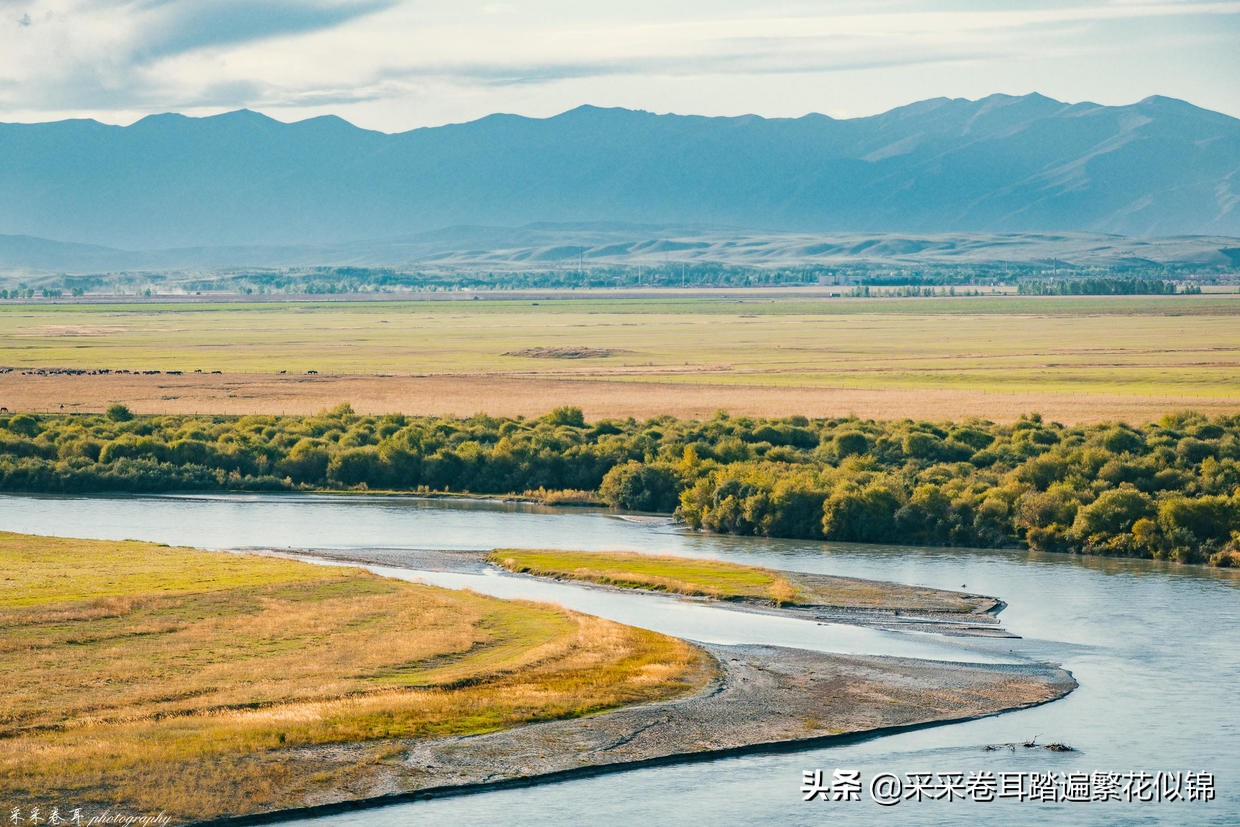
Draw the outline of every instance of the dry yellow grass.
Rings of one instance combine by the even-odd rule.
[[[519,301],[385,301],[381,302],[0,306],[0,365],[19,369],[0,376],[0,406],[25,410],[98,411],[117,401],[145,413],[309,413],[345,401],[366,413],[539,415],[558,405],[579,405],[590,417],[672,415],[697,418],[724,408],[737,415],[857,416],[876,418],[958,419],[973,416],[1006,421],[1036,410],[1055,420],[1074,423],[1114,419],[1147,422],[1188,407],[1212,414],[1240,411],[1239,296],[844,299],[757,291],[682,298],[657,296]],[[162,370],[162,375],[23,376],[23,368]],[[546,358],[585,353],[594,358]]]
[[[1160,396],[960,389],[868,389],[753,386],[460,375],[419,377],[399,376],[308,376],[245,374],[162,376],[24,376],[12,373],[0,375],[0,404],[14,411],[101,412],[114,403],[124,403],[136,412],[152,414],[312,414],[347,401],[358,413],[469,416],[482,411],[497,416],[539,416],[562,404],[580,407],[591,420],[606,417],[649,417],[666,414],[691,419],[709,418],[722,409],[735,415],[780,417],[795,414],[815,417],[858,416],[863,418],[955,421],[974,416],[995,421],[1011,421],[1035,411],[1054,421],[1075,424],[1120,420],[1145,424],[1173,411],[1192,409],[1210,415],[1240,412],[1240,401],[1175,393]]]
[[[389,739],[480,733],[532,721],[584,715],[621,705],[671,697],[702,685],[712,672],[708,656],[684,642],[549,606],[506,601],[379,578],[363,571],[144,544],[50,539],[0,533],[0,668],[7,682],[0,706],[0,798],[13,806],[120,808],[193,819],[291,806],[366,784],[395,754]],[[358,744],[358,759],[347,773],[325,772],[314,747]],[[201,576],[212,568],[220,574],[215,582]],[[67,574],[49,587],[55,572]]]

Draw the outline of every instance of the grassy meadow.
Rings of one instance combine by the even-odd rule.
[[[52,539],[0,533],[0,668],[7,684],[0,705],[0,800],[24,810],[117,807],[132,812],[165,812],[179,821],[255,812],[360,792],[403,752],[394,740],[481,733],[534,721],[581,716],[622,705],[672,697],[702,685],[713,672],[706,655],[682,641],[548,606],[506,601],[381,578],[356,569],[138,543]],[[317,750],[350,746],[356,751],[349,762],[325,762]]]
[[[999,296],[948,298],[780,298],[761,292],[750,298],[651,298],[301,303],[3,305],[0,309],[0,366],[179,371],[236,374],[294,374],[509,377],[727,387],[881,390],[953,389],[979,392],[1184,397],[1240,401],[1240,296],[1063,297]],[[590,358],[555,358],[555,351],[590,350]]]

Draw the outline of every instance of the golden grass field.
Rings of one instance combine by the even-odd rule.
[[[0,801],[23,808],[100,810],[109,806],[184,820],[294,806],[335,794],[378,772],[401,752],[388,739],[473,734],[534,721],[582,716],[617,706],[677,696],[703,686],[715,669],[708,655],[682,641],[545,605],[507,601],[380,578],[361,570],[141,543],[51,539],[0,533],[0,668],[6,679],[0,707]],[[357,761],[325,764],[315,759],[316,750],[358,744]]]
[[[697,417],[725,408],[734,414],[1009,419],[1034,410],[1066,423],[1119,419],[1150,421],[1169,411],[1192,407],[1212,414],[1240,411],[1240,295],[1142,297],[786,298],[763,292],[747,297],[654,298],[117,305],[0,305],[0,365],[20,369],[0,376],[0,405],[16,410],[98,410],[121,401],[142,412],[307,413],[347,400],[359,411],[375,413],[537,415],[563,403],[581,406],[591,417],[669,414]],[[20,368],[179,370],[180,376],[24,376]]]

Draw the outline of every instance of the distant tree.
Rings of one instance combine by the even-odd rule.
[[[608,504],[615,507],[641,511],[672,512],[678,505],[681,483],[672,468],[660,465],[645,465],[634,460],[614,467],[605,474],[599,489],[600,496]]]
[[[837,456],[842,457],[865,454],[870,445],[868,437],[862,432],[854,430],[838,432],[833,439],[833,446]]]
[[[581,408],[573,406],[563,406],[553,410],[552,412],[546,415],[545,420],[554,425],[563,425],[574,427],[582,428],[586,426],[585,418]]]
[[[9,418],[6,429],[15,434],[28,437],[33,437],[39,433],[39,420],[31,414],[21,413]]]
[[[1073,524],[1073,532],[1085,542],[1094,542],[1101,538],[1130,532],[1139,519],[1152,517],[1156,510],[1149,496],[1129,486],[1104,491],[1094,502],[1080,509]]]
[[[110,421],[117,422],[126,422],[133,419],[134,415],[130,409],[124,404],[116,403],[107,408],[105,415]]]
[[[895,513],[900,507],[900,502],[894,491],[889,487],[875,483],[863,489],[852,487],[834,493],[824,502],[822,522],[823,533],[826,539],[861,542],[879,542],[891,539]]]

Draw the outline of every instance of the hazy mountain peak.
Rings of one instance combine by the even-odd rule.
[[[354,133],[377,135],[384,134],[364,129],[339,116],[328,114],[309,118],[298,121],[288,125],[302,131],[316,132],[320,134],[345,135]]]
[[[195,125],[206,128],[217,126],[225,126],[249,128],[257,127],[288,126],[264,114],[248,109],[239,109],[213,115],[195,117],[177,113],[164,113],[149,115],[135,122],[130,128],[149,129],[165,129],[169,128],[182,129],[191,128]]]
[[[643,110],[636,110],[619,107],[603,107],[587,104],[583,104],[553,117],[547,120],[570,120],[593,119],[598,120],[613,119],[619,119],[629,116],[648,116],[653,113]]]
[[[326,114],[307,118],[293,123],[298,124],[311,125],[315,124],[332,125],[342,125],[354,128],[360,128],[340,116],[332,114]]]
[[[872,117],[887,119],[919,115],[940,110],[947,107],[971,102],[961,98],[950,98],[940,96],[901,106]]]
[[[290,125],[264,114],[247,108],[240,109],[205,117],[201,120],[207,123],[216,125],[233,127],[269,129],[275,127],[286,127]]]
[[[148,115],[133,123],[129,128],[142,128],[157,127],[176,124],[176,126],[190,121],[191,117],[178,113],[170,113],[160,113]]]
[[[1016,95],[1005,93],[994,93],[978,100],[978,103],[993,101],[1020,102],[1029,103],[1050,103],[1060,105],[1064,105],[1062,102],[1037,92]]]
[[[1197,109],[1184,100],[1162,95],[1155,94],[1148,96],[1140,101],[1138,105],[1151,106],[1188,107]]]
[[[1068,104],[1053,98],[1035,92],[1023,95],[996,94],[988,96],[973,103],[980,108],[995,107],[1015,108],[1032,111],[1054,111],[1068,106]]]
[[[1153,111],[1164,113],[1167,117],[1188,116],[1208,116],[1228,117],[1217,113],[1203,109],[1181,99],[1160,95],[1154,95],[1144,98],[1132,107],[1148,112]]]

